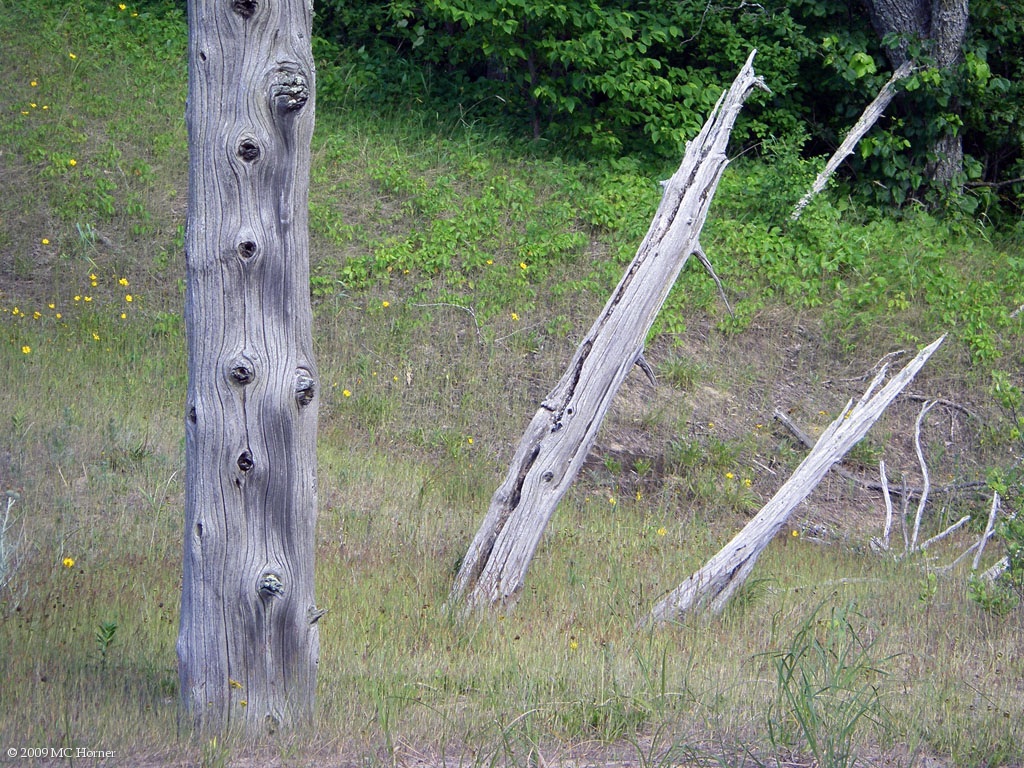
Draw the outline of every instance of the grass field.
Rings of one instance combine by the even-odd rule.
[[[0,576],[0,763],[11,748],[111,750],[113,758],[10,760],[10,764],[201,765],[637,765],[1024,765],[1024,611],[988,611],[971,599],[969,558],[948,569],[985,526],[993,483],[1005,482],[1004,514],[1019,507],[1020,421],[991,387],[1024,381],[1024,226],[864,210],[827,192],[796,225],[784,220],[818,168],[778,142],[757,159],[740,158],[725,175],[702,240],[736,311],[727,313],[711,280],[694,265],[680,279],[647,346],[658,387],[637,372],[626,382],[583,473],[553,519],[516,608],[456,622],[443,608],[455,571],[538,401],[549,391],[642,238],[668,172],[631,159],[589,165],[475,125],[397,106],[387,115],[364,110],[344,62],[322,61],[311,202],[315,342],[324,385],[320,417],[317,595],[324,617],[316,727],[266,744],[192,739],[178,727],[175,643],[180,589],[186,360],[181,317],[187,154],[184,126],[185,28],[180,14],[159,6],[88,2],[0,2],[5,131],[0,139],[0,471]],[[923,425],[922,440],[934,489],[923,523],[929,536],[969,513],[971,526],[925,553],[897,558],[871,550],[885,519],[881,496],[833,473],[803,506],[723,614],[642,633],[634,626],[653,604],[718,550],[781,485],[806,451],[772,416],[777,407],[812,434],[826,426],[885,354],[927,343],[945,331],[950,339],[844,465],[854,476],[874,482],[883,458],[894,486],[922,482],[912,439],[921,396],[945,400]],[[992,541],[982,568],[1004,554]]]

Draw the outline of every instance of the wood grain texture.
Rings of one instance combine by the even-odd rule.
[[[308,190],[315,87],[310,35],[312,10],[308,0],[261,2],[194,0],[189,3],[189,89],[186,113],[190,151],[188,218],[186,234],[186,323],[189,379],[186,409],[186,501],[181,619],[177,646],[182,703],[192,726],[205,733],[236,729],[259,734],[309,719],[312,714],[319,646],[313,590],[318,372],[313,358],[308,280]]]
[[[550,517],[579,472],[604,417],[627,374],[642,357],[644,341],[682,267],[698,246],[698,239],[719,180],[728,162],[725,151],[736,118],[752,88],[765,85],[754,73],[752,52],[728,92],[723,94],[699,135],[689,143],[680,167],[664,187],[663,198],[637,254],[579,347],[562,377],[541,404],[520,441],[505,480],[495,492],[482,525],[473,540],[457,574],[449,602],[470,609],[481,605],[513,603],[524,585],[525,574]]]

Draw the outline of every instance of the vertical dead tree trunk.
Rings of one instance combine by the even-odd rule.
[[[527,569],[553,511],[572,483],[594,441],[603,418],[627,373],[642,360],[643,342],[674,281],[691,254],[699,251],[698,238],[719,179],[727,164],[725,150],[735,119],[752,88],[765,85],[753,72],[753,51],[728,92],[722,96],[700,134],[688,146],[682,164],[665,186],[664,195],[647,234],[629,268],[575,354],[567,370],[535,414],[517,448],[507,476],[494,495],[484,521],[463,560],[449,600],[471,608],[487,604],[513,602],[522,587]]]
[[[309,0],[192,0],[189,4],[189,93],[186,113],[190,150],[190,181],[186,248],[187,286],[185,311],[189,379],[186,412],[186,485],[183,586],[178,651],[181,700],[192,727],[206,733],[238,728],[254,735],[309,720],[313,709],[319,644],[314,592],[314,535],[316,508],[317,373],[313,359],[308,281],[308,185],[314,114],[314,68],[311,51],[311,5]]]
[[[781,530],[793,509],[811,493],[831,467],[841,459],[860,440],[893,400],[910,382],[943,340],[944,335],[924,349],[877,393],[872,394],[884,377],[886,370],[884,365],[857,404],[848,403],[841,414],[829,425],[790,478],[756,516],[717,554],[664,599],[640,622],[641,626],[679,619],[686,612],[709,603],[716,612],[722,610],[728,599],[749,575],[762,551]]]

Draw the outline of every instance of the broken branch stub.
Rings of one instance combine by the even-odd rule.
[[[710,604],[713,611],[720,612],[729,598],[751,572],[761,552],[781,530],[793,509],[811,493],[831,467],[859,442],[887,407],[910,382],[943,340],[944,335],[924,349],[877,393],[872,394],[884,378],[885,366],[881,369],[857,404],[847,404],[843,411],[825,430],[791,477],[753,519],[720,551],[665,598],[640,622],[641,626],[679,620],[687,611]]]
[[[896,85],[911,75],[915,69],[913,62],[909,59],[896,70],[871,103],[866,107],[859,120],[853,127],[817,177],[812,187],[796,205],[791,215],[792,221],[799,219],[803,211],[813,198],[824,189],[829,179],[842,162],[852,153],[857,143],[880,118],[896,94]]]
[[[715,190],[728,161],[725,152],[732,128],[744,101],[754,87],[767,87],[753,72],[753,51],[727,93],[723,94],[698,136],[688,144],[681,166],[664,186],[663,198],[633,261],[574,355],[564,375],[541,404],[522,437],[504,481],[495,492],[482,525],[472,542],[457,574],[449,603],[462,603],[468,609],[488,604],[513,602],[524,584],[525,574],[548,521],[578,473],[594,441],[603,418],[626,375],[642,358],[644,340],[682,267],[694,251]]]

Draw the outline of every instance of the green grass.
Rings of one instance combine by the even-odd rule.
[[[196,744],[178,730],[175,642],[180,594],[185,348],[181,319],[186,148],[183,122],[185,30],[180,15],[152,5],[0,3],[6,129],[0,147],[0,487],[17,493],[6,535],[21,559],[0,604],[0,745],[116,749],[119,763],[391,764],[426,757],[476,765],[551,763],[575,754],[647,765],[778,760],[816,754],[837,765],[884,754],[899,761],[926,754],[964,765],[1024,764],[1020,609],[1000,619],[973,603],[962,566],[927,582],[924,567],[950,562],[973,538],[950,542],[930,561],[881,559],[866,547],[884,521],[880,500],[833,476],[799,510],[792,529],[825,526],[827,547],[790,534],[773,544],[725,613],[649,633],[633,629],[647,610],[727,541],[780,485],[805,452],[771,418],[779,406],[812,434],[827,424],[882,354],[951,331],[951,339],[916,382],[914,391],[962,403],[972,415],[948,409],[924,432],[935,483],[966,482],[1013,466],[1011,423],[987,391],[994,368],[1019,383],[1024,365],[1018,307],[1024,302],[1020,234],[909,212],[891,217],[819,199],[795,227],[783,220],[815,169],[784,154],[735,163],[724,178],[703,240],[736,310],[728,316],[710,279],[696,266],[685,270],[647,347],[660,386],[631,376],[610,415],[593,458],[551,523],[516,610],[455,622],[443,608],[454,573],[530,415],[551,387],[645,232],[665,170],[626,160],[592,169],[434,115],[368,114],[343,87],[319,104],[311,205],[315,340],[322,379],[317,594],[324,616],[316,729],[260,746],[221,741]],[[918,403],[903,399],[876,427],[849,467],[867,474],[882,456],[894,474],[918,471],[910,440]],[[934,499],[926,526],[936,532],[967,509],[983,527],[988,499],[969,491]],[[343,69],[321,61],[321,80],[343,83]]]

